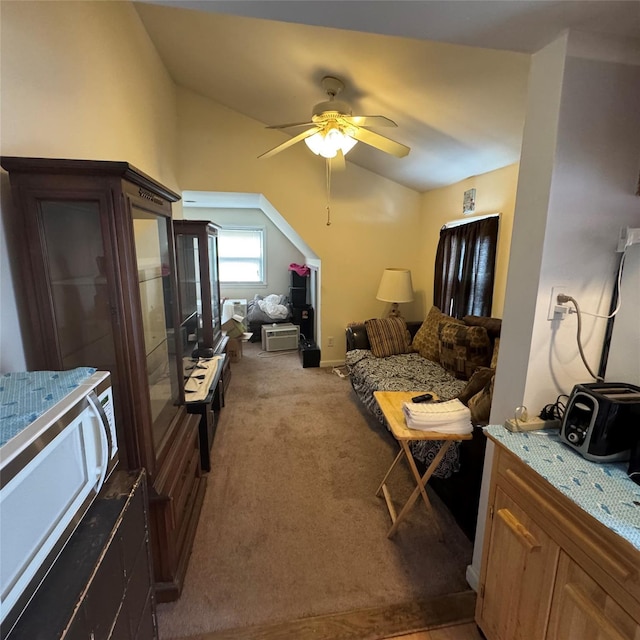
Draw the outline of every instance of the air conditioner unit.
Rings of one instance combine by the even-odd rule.
[[[288,324],[270,325],[262,325],[261,333],[262,343],[262,349],[267,352],[285,350],[294,350],[298,348],[299,338],[299,326],[287,323]]]

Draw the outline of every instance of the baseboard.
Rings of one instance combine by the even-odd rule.
[[[340,367],[345,365],[345,361],[343,360],[321,360],[320,363],[320,367]]]
[[[301,640],[378,640],[473,622],[476,596],[472,591],[468,591],[436,597],[428,600],[307,618],[282,623],[225,630],[202,634],[183,640],[289,640],[293,638]]]
[[[465,573],[466,580],[470,587],[477,593],[479,584],[479,575],[477,571],[473,565],[468,565],[466,569],[466,575]]]

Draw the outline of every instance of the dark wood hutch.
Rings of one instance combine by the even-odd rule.
[[[199,432],[200,442],[201,465],[202,471],[211,471],[210,455],[220,410],[224,405],[224,397],[231,378],[230,360],[226,355],[228,339],[222,332],[217,239],[219,227],[207,220],[183,220],[174,220],[180,324],[186,351],[205,357],[214,354],[222,356],[221,368],[217,373],[220,383],[212,385],[211,394],[202,402],[187,402],[187,411],[200,416]]]
[[[9,172],[23,267],[22,294],[26,299],[29,317],[23,322],[29,369],[59,370],[85,366],[111,371],[120,453],[120,465],[128,470],[147,469],[150,510],[150,531],[156,599],[161,602],[179,598],[206,487],[206,476],[201,473],[198,437],[199,416],[188,413],[185,407],[175,257],[171,204],[180,196],[125,162],[3,157],[0,165]]]

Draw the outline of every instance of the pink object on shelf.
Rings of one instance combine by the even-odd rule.
[[[300,265],[295,263],[291,263],[289,266],[289,270],[294,271],[299,275],[302,276],[308,276],[310,272],[310,268],[308,266],[304,265]]]

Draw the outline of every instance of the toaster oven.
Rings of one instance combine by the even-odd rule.
[[[640,436],[640,387],[627,383],[612,383],[599,382],[575,385],[569,399],[563,418],[559,438],[589,460],[607,462],[628,460],[632,448]]]

